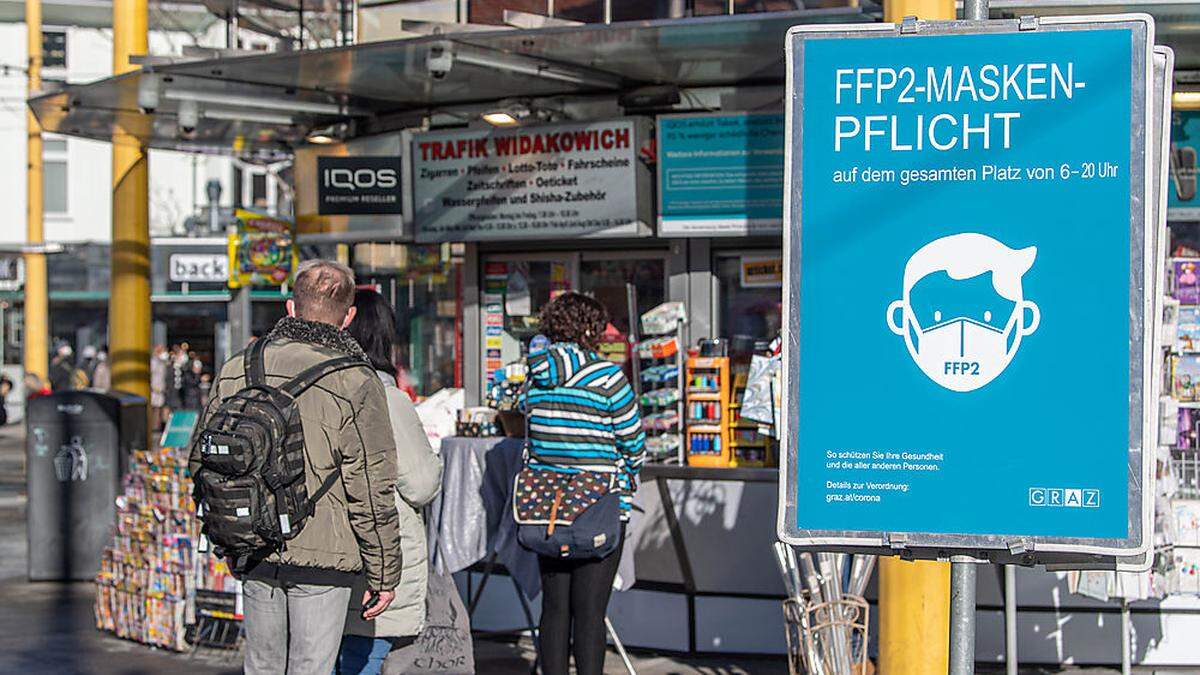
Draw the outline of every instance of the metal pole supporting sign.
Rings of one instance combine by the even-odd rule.
[[[974,673],[975,649],[976,585],[977,561],[966,557],[956,557],[951,559],[950,655],[949,671],[951,675],[969,675]],[[963,0],[963,19],[970,21],[986,21],[989,13],[989,0]]]

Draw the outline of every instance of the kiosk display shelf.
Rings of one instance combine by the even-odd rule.
[[[692,466],[715,467],[727,467],[733,465],[733,454],[731,444],[731,396],[730,361],[728,357],[688,357],[687,362],[685,418],[687,427],[686,441],[687,463]]]
[[[646,435],[647,460],[656,462],[683,461],[682,425],[683,399],[680,386],[684,313],[682,303],[664,303],[641,316],[642,338],[635,342],[634,350],[635,375],[644,431]]]

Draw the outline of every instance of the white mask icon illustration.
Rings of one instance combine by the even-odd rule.
[[[988,236],[976,233],[961,233],[940,238],[928,243],[911,256],[905,266],[902,299],[892,302],[887,309],[887,323],[894,334],[903,336],[910,356],[926,376],[944,388],[957,392],[969,392],[987,385],[1005,370],[1015,355],[1023,338],[1037,331],[1041,317],[1038,305],[1023,298],[1022,277],[1033,265],[1037,253],[1036,246],[1015,250]]]

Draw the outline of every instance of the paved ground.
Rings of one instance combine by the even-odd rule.
[[[0,673],[30,672],[134,675],[171,672],[219,674],[240,672],[240,655],[208,649],[196,655],[178,655],[120,639],[96,630],[92,610],[94,591],[91,583],[31,583],[26,580],[25,484],[24,473],[24,432],[20,426],[0,427],[0,598]],[[787,673],[782,659],[680,659],[647,654],[633,655],[638,673],[736,675],[747,673]],[[531,642],[527,640],[476,640],[477,672],[497,675],[529,673],[535,655]],[[622,673],[626,672],[615,653],[611,653],[605,672]]]
[[[0,673],[38,673],[135,675],[178,672],[202,674],[239,674],[241,658],[235,653],[207,650],[195,655],[173,654],[116,638],[96,630],[92,612],[94,593],[91,583],[29,583],[26,579],[26,556],[23,429],[12,426],[0,428],[0,599]],[[643,675],[767,675],[787,673],[784,661],[778,658],[745,658],[737,659],[691,658],[638,653],[633,655],[636,670]],[[535,654],[529,639],[518,640],[475,640],[477,672],[489,675],[522,675],[529,673]],[[1109,674],[1118,672],[1105,669],[1021,669],[1022,674],[1063,673]],[[626,672],[617,655],[610,652],[605,673],[619,674]],[[980,667],[978,673],[1003,673],[1003,668]],[[1136,673],[1169,672],[1164,670],[1134,669]]]

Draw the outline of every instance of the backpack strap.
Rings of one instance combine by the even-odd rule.
[[[327,376],[340,371],[358,367],[370,367],[367,363],[357,358],[346,356],[323,362],[310,367],[278,387],[282,391],[286,393],[293,398],[297,397],[320,380]]]
[[[247,386],[257,386],[265,384],[265,364],[264,355],[267,338],[258,338],[249,345],[243,354],[243,365]]]

